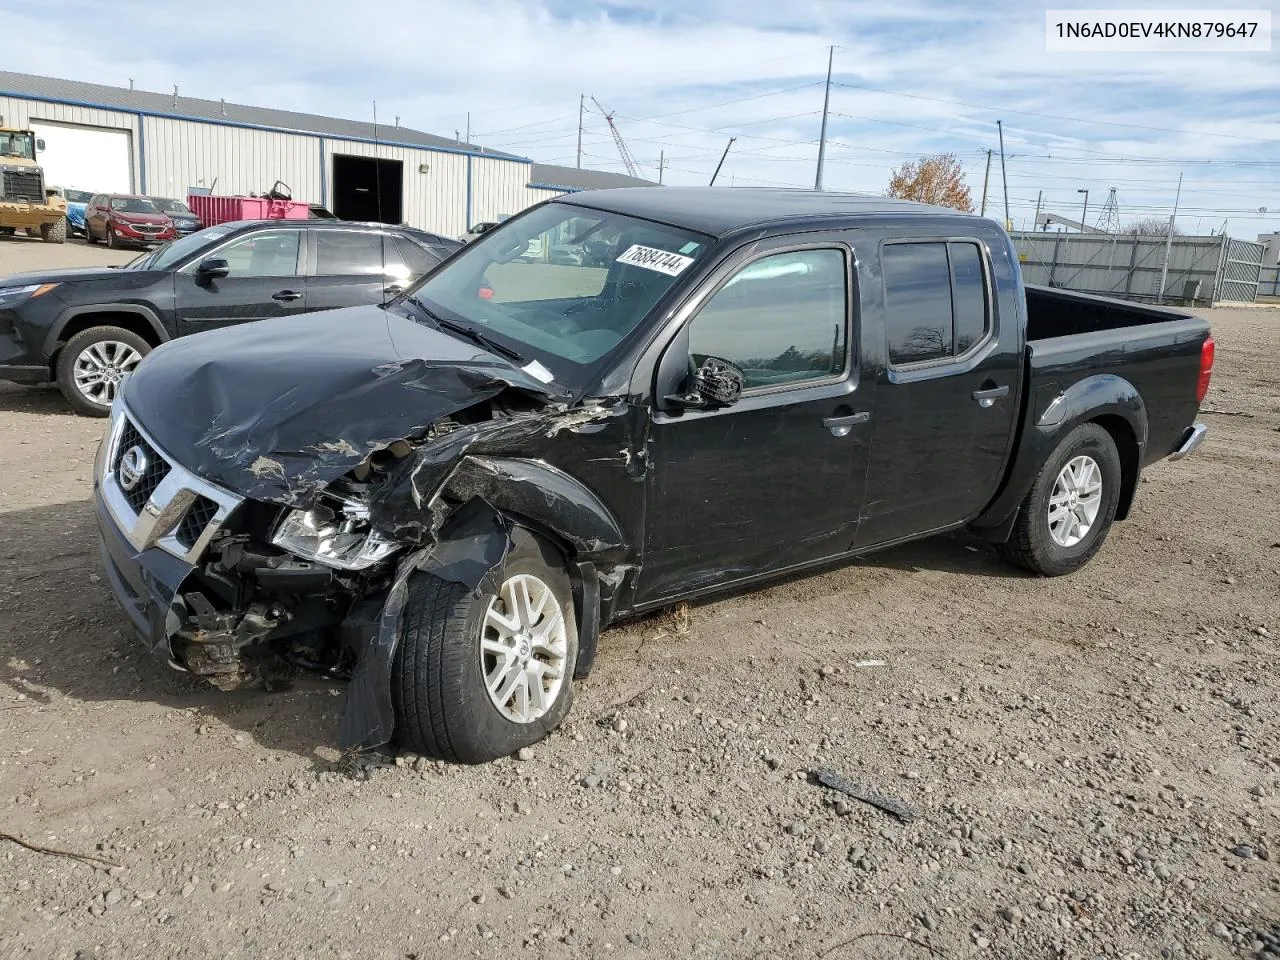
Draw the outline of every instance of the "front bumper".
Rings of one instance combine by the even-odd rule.
[[[131,418],[118,398],[94,468],[94,498],[104,570],[117,601],[148,648],[172,658],[171,640],[192,620],[181,591],[213,538],[243,499],[207,483],[174,462]],[[131,453],[136,455],[127,479],[121,463]]]
[[[136,243],[162,243],[175,238],[175,233],[172,227],[163,230],[154,232],[140,230],[129,224],[118,222],[112,224],[118,240]]]

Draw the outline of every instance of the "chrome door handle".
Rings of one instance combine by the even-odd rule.
[[[284,302],[294,301],[301,298],[304,295],[300,292],[289,290],[284,290],[272,295],[273,300]]]
[[[864,411],[847,415],[826,417],[821,424],[830,431],[834,437],[846,437],[851,431],[853,426],[869,422],[871,416],[869,412]]]
[[[982,408],[988,408],[992,406],[997,399],[1005,397],[1009,393],[1010,387],[1006,385],[992,388],[976,390],[972,394],[972,399],[976,400]]]

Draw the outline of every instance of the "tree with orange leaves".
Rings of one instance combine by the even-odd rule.
[[[965,212],[972,212],[973,206],[970,191],[965,182],[961,166],[954,154],[939,154],[923,157],[917,161],[907,161],[894,170],[887,193],[891,197],[949,207]]]

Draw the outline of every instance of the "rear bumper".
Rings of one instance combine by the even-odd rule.
[[[1186,430],[1175,449],[1169,456],[1169,460],[1180,460],[1190,455],[1201,445],[1207,432],[1207,428],[1204,424],[1197,422]]]

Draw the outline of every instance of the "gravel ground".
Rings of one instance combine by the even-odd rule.
[[[0,957],[621,957],[848,958],[1230,957],[1280,952],[1280,751],[1277,659],[1280,618],[1280,310],[1212,310],[1219,364],[1204,418],[1212,431],[1196,457],[1147,472],[1132,520],[1117,526],[1097,560],[1073,577],[1042,581],[1008,569],[985,547],[952,537],[893,550],[836,570],[611,630],[566,727],[522,756],[475,769],[408,758],[360,783],[332,773],[342,688],[306,678],[285,691],[207,691],[138,650],[100,577],[89,505],[91,463],[103,423],[71,416],[54,390],[0,387],[0,756],[0,832],[104,862],[59,858],[0,839]],[[828,767],[914,808],[910,823],[813,783],[815,769]]]

